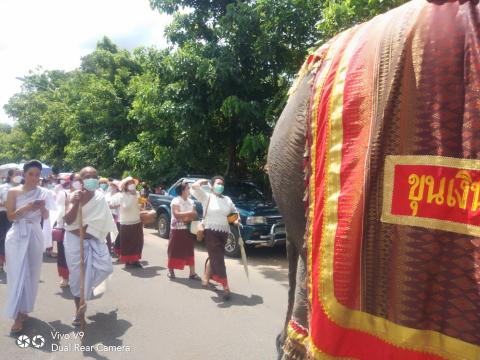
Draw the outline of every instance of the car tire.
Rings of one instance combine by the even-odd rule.
[[[169,238],[170,228],[170,219],[167,213],[160,213],[157,219],[157,227],[158,235],[164,239],[168,239]]]
[[[240,247],[238,243],[238,230],[231,227],[228,236],[227,241],[225,245],[225,254],[229,257],[236,258],[240,257],[241,253]]]

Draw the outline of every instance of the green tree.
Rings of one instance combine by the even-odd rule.
[[[25,133],[16,126],[11,127],[9,126],[2,126],[0,130],[0,163],[8,163],[15,162],[17,163],[26,158],[24,151],[24,144],[29,140]]]
[[[15,161],[35,157],[57,168],[76,169],[86,165],[95,165],[103,174],[120,177],[126,171],[152,182],[165,183],[187,173],[220,174],[239,177],[251,177],[266,183],[265,165],[268,140],[286,101],[288,89],[309,50],[345,29],[405,2],[399,0],[150,0],[151,8],[173,15],[173,20],[165,32],[171,46],[167,49],[139,48],[131,53],[116,46],[109,38],[100,39],[94,51],[82,58],[80,68],[70,72],[36,69],[25,76],[22,91],[11,98],[4,110],[17,121],[13,127],[0,126],[0,161]]]
[[[338,33],[348,28],[371,19],[375,16],[385,12],[409,1],[410,0],[328,0],[324,2],[322,17],[318,24],[318,28],[320,32],[319,42],[324,42]]]
[[[134,96],[129,90],[130,80],[140,72],[141,68],[127,50],[120,50],[106,37],[98,42],[96,50],[83,58],[79,69],[67,73],[58,71],[45,71],[38,69],[25,77],[22,92],[13,96],[5,107],[7,114],[16,119],[19,129],[25,134],[27,141],[23,144],[25,157],[36,157],[57,168],[70,169],[78,169],[86,165],[94,165],[103,173],[119,176],[123,171],[124,164],[118,161],[118,155],[122,148],[136,138],[136,122],[128,118],[129,113]]]
[[[234,176],[262,176],[269,136],[285,102],[287,90],[309,47],[313,46],[318,32],[315,26],[321,11],[321,1],[290,0],[281,2],[269,0],[251,1],[207,1],[187,0],[183,1],[151,0],[152,7],[174,15],[174,19],[167,30],[167,37],[175,47],[168,58],[170,73],[168,74],[170,95],[169,108],[184,132],[182,138],[189,140],[194,135],[195,142],[185,141],[190,153],[195,155],[195,161],[190,161],[188,167],[198,172],[205,170],[209,173],[218,172]],[[186,8],[190,11],[180,11]]]

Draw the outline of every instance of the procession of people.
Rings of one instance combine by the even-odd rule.
[[[47,179],[41,177],[42,163],[35,159],[23,164],[23,171],[17,168],[9,170],[5,183],[0,185],[0,272],[6,271],[8,299],[5,315],[12,320],[11,335],[19,335],[23,330],[25,321],[33,310],[38,291],[43,255],[56,257],[58,274],[61,288],[70,290],[75,304],[72,326],[80,326],[85,322],[86,302],[106,288],[100,285],[113,273],[112,258],[117,257],[117,262],[129,267],[143,268],[141,263],[144,238],[141,211],[148,202],[148,185],[129,176],[120,181],[98,176],[96,168],[86,167],[75,173],[51,176]],[[176,187],[177,196],[171,203],[172,216],[168,250],[168,276],[172,281],[176,276],[174,270],[182,270],[187,265],[189,269],[188,280],[201,280],[204,288],[212,288],[211,280],[223,286],[223,300],[228,301],[230,297],[224,258],[224,248],[229,229],[228,215],[237,211],[231,199],[223,194],[225,180],[219,175],[211,179],[212,189],[210,194],[201,187],[210,181],[203,179],[192,185],[192,191],[186,182]],[[195,271],[194,248],[195,236],[190,230],[191,223],[199,218],[191,194],[202,203],[204,209],[203,220],[205,239],[209,257],[201,279]],[[56,243],[57,253],[52,252]]]

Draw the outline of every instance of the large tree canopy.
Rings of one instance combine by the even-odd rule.
[[[365,20],[405,1],[359,0],[331,1],[311,0],[236,0],[149,0],[152,8],[172,15],[173,19],[165,32],[170,45],[167,49],[139,48],[131,52],[120,49],[108,38],[101,39],[94,51],[83,58],[79,68],[69,72],[37,69],[25,76],[22,91],[11,98],[4,110],[17,121],[13,127],[0,127],[0,162],[17,161],[31,157],[38,158],[60,169],[77,169],[88,164],[95,166],[104,174],[120,177],[126,171],[152,182],[168,182],[179,176],[191,173],[211,175],[217,173],[266,181],[264,169],[268,141],[276,121],[285,104],[288,90],[309,49],[355,23]]]

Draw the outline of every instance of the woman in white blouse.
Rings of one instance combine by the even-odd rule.
[[[174,269],[183,270],[185,266],[189,266],[190,270],[189,279],[199,280],[200,279],[195,272],[194,253],[194,237],[190,232],[187,225],[197,216],[193,199],[189,198],[190,193],[189,184],[184,182],[178,185],[175,190],[177,195],[171,202],[171,217],[170,236],[168,248],[168,267],[169,271],[168,276],[171,280],[175,278]]]
[[[229,223],[227,217],[230,213],[237,213],[237,209],[231,199],[223,194],[225,182],[224,178],[220,176],[216,176],[211,179],[212,187],[212,192],[210,193],[202,189],[202,185],[206,185],[209,181],[205,179],[199,180],[192,185],[192,194],[196,199],[202,203],[204,220],[203,221],[205,229],[205,240],[209,258],[202,281],[203,286],[208,287],[210,279],[221,284],[224,290],[223,296],[224,300],[230,300],[230,292],[227,278],[224,255],[224,250],[230,229]]]
[[[138,181],[129,176],[121,181],[120,186],[121,191],[113,196],[110,202],[111,206],[119,205],[118,209],[119,213],[120,230],[119,234],[120,240],[120,254],[119,259],[120,263],[124,263],[136,267],[142,268],[140,261],[142,253],[144,242],[143,225],[140,219],[140,207],[139,200],[140,196],[136,189]]]

